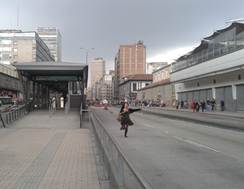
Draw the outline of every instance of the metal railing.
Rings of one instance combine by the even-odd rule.
[[[22,106],[16,109],[5,112],[1,112],[1,121],[4,128],[8,125],[24,116],[25,115],[27,114],[26,107],[27,106]]]
[[[85,120],[90,122],[90,110],[88,109],[83,109],[82,105],[83,107],[83,105],[81,102],[80,109],[80,113],[79,111],[80,115],[80,128],[82,128],[82,122],[85,121]],[[87,119],[85,119],[85,117],[87,114]]]
[[[91,124],[95,132],[95,136],[97,137],[103,150],[105,160],[109,174],[111,183],[113,184],[112,188],[127,189],[133,188],[138,189],[152,189],[152,188],[142,177],[128,160],[115,140],[108,132],[104,127],[102,121],[97,117],[95,112],[91,110]]]

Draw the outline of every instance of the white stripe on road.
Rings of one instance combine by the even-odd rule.
[[[168,132],[167,130],[160,133],[164,136],[166,136],[171,137],[179,141],[183,142],[196,146],[200,148],[204,148],[215,152],[218,153],[220,153],[220,151],[215,149],[211,147],[197,142],[184,138],[174,135],[172,135],[174,136],[170,135],[169,130]],[[144,125],[146,127],[152,128],[156,129],[156,127],[143,123],[142,125]]]
[[[177,136],[173,136],[173,138],[178,139],[176,140],[182,141],[186,143],[191,144],[198,147],[207,149],[213,151],[217,153],[221,152],[211,147],[197,142],[187,139],[182,138]]]
[[[144,124],[145,127],[154,128],[156,127],[153,126]]]

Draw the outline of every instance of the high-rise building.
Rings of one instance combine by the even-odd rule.
[[[145,74],[146,72],[146,48],[142,41],[138,41],[138,43],[129,45],[121,45],[117,54],[115,58],[115,69],[114,88],[114,96],[116,101],[116,96],[118,99],[119,93],[119,83],[122,78],[129,75],[141,74]]]
[[[112,101],[112,75],[108,74],[105,74],[103,78],[98,82],[96,82],[95,86],[96,90],[95,90],[96,92],[96,96],[95,94],[96,99],[101,101],[106,99],[109,103]]]
[[[96,82],[100,81],[103,77],[105,74],[105,60],[103,58],[99,57],[100,58],[96,58],[89,63],[89,67],[90,81],[90,86],[94,86]]]
[[[56,62],[60,62],[62,58],[62,38],[60,33],[58,29],[54,27],[38,27],[37,30],[37,32],[41,38],[46,44],[50,50],[51,54]]]
[[[100,58],[96,58],[89,63],[89,73],[88,90],[92,91],[90,92],[91,96],[87,97],[89,98],[93,98],[94,97],[95,89],[95,84],[101,80],[105,74],[105,60],[103,58],[99,57]]]
[[[48,61],[52,61],[55,59],[53,59],[47,46],[42,40],[37,33],[33,31],[27,32],[23,32],[20,30],[0,30],[0,63],[5,64],[9,64],[17,62],[35,62]]]

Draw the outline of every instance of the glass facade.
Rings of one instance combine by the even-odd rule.
[[[211,36],[203,39],[200,45],[192,51],[189,53],[181,57],[175,62],[172,65],[172,72],[175,72],[186,68],[206,61],[223,56],[230,53],[237,51],[241,49],[244,49],[244,24],[238,23],[233,23],[232,25],[227,28],[220,30],[216,32]]]
[[[50,52],[55,61],[61,61],[61,35],[58,29],[51,27],[38,27],[37,30],[38,33],[42,40],[43,40],[50,50]]]

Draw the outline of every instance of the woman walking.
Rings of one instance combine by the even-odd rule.
[[[120,111],[121,119],[121,126],[122,124],[121,130],[125,130],[124,135],[124,137],[127,137],[128,129],[128,127],[134,124],[131,120],[130,118],[130,114],[137,111],[139,111],[142,109],[133,109],[129,108],[129,106],[127,102],[124,103],[124,107],[122,111],[121,113]]]

